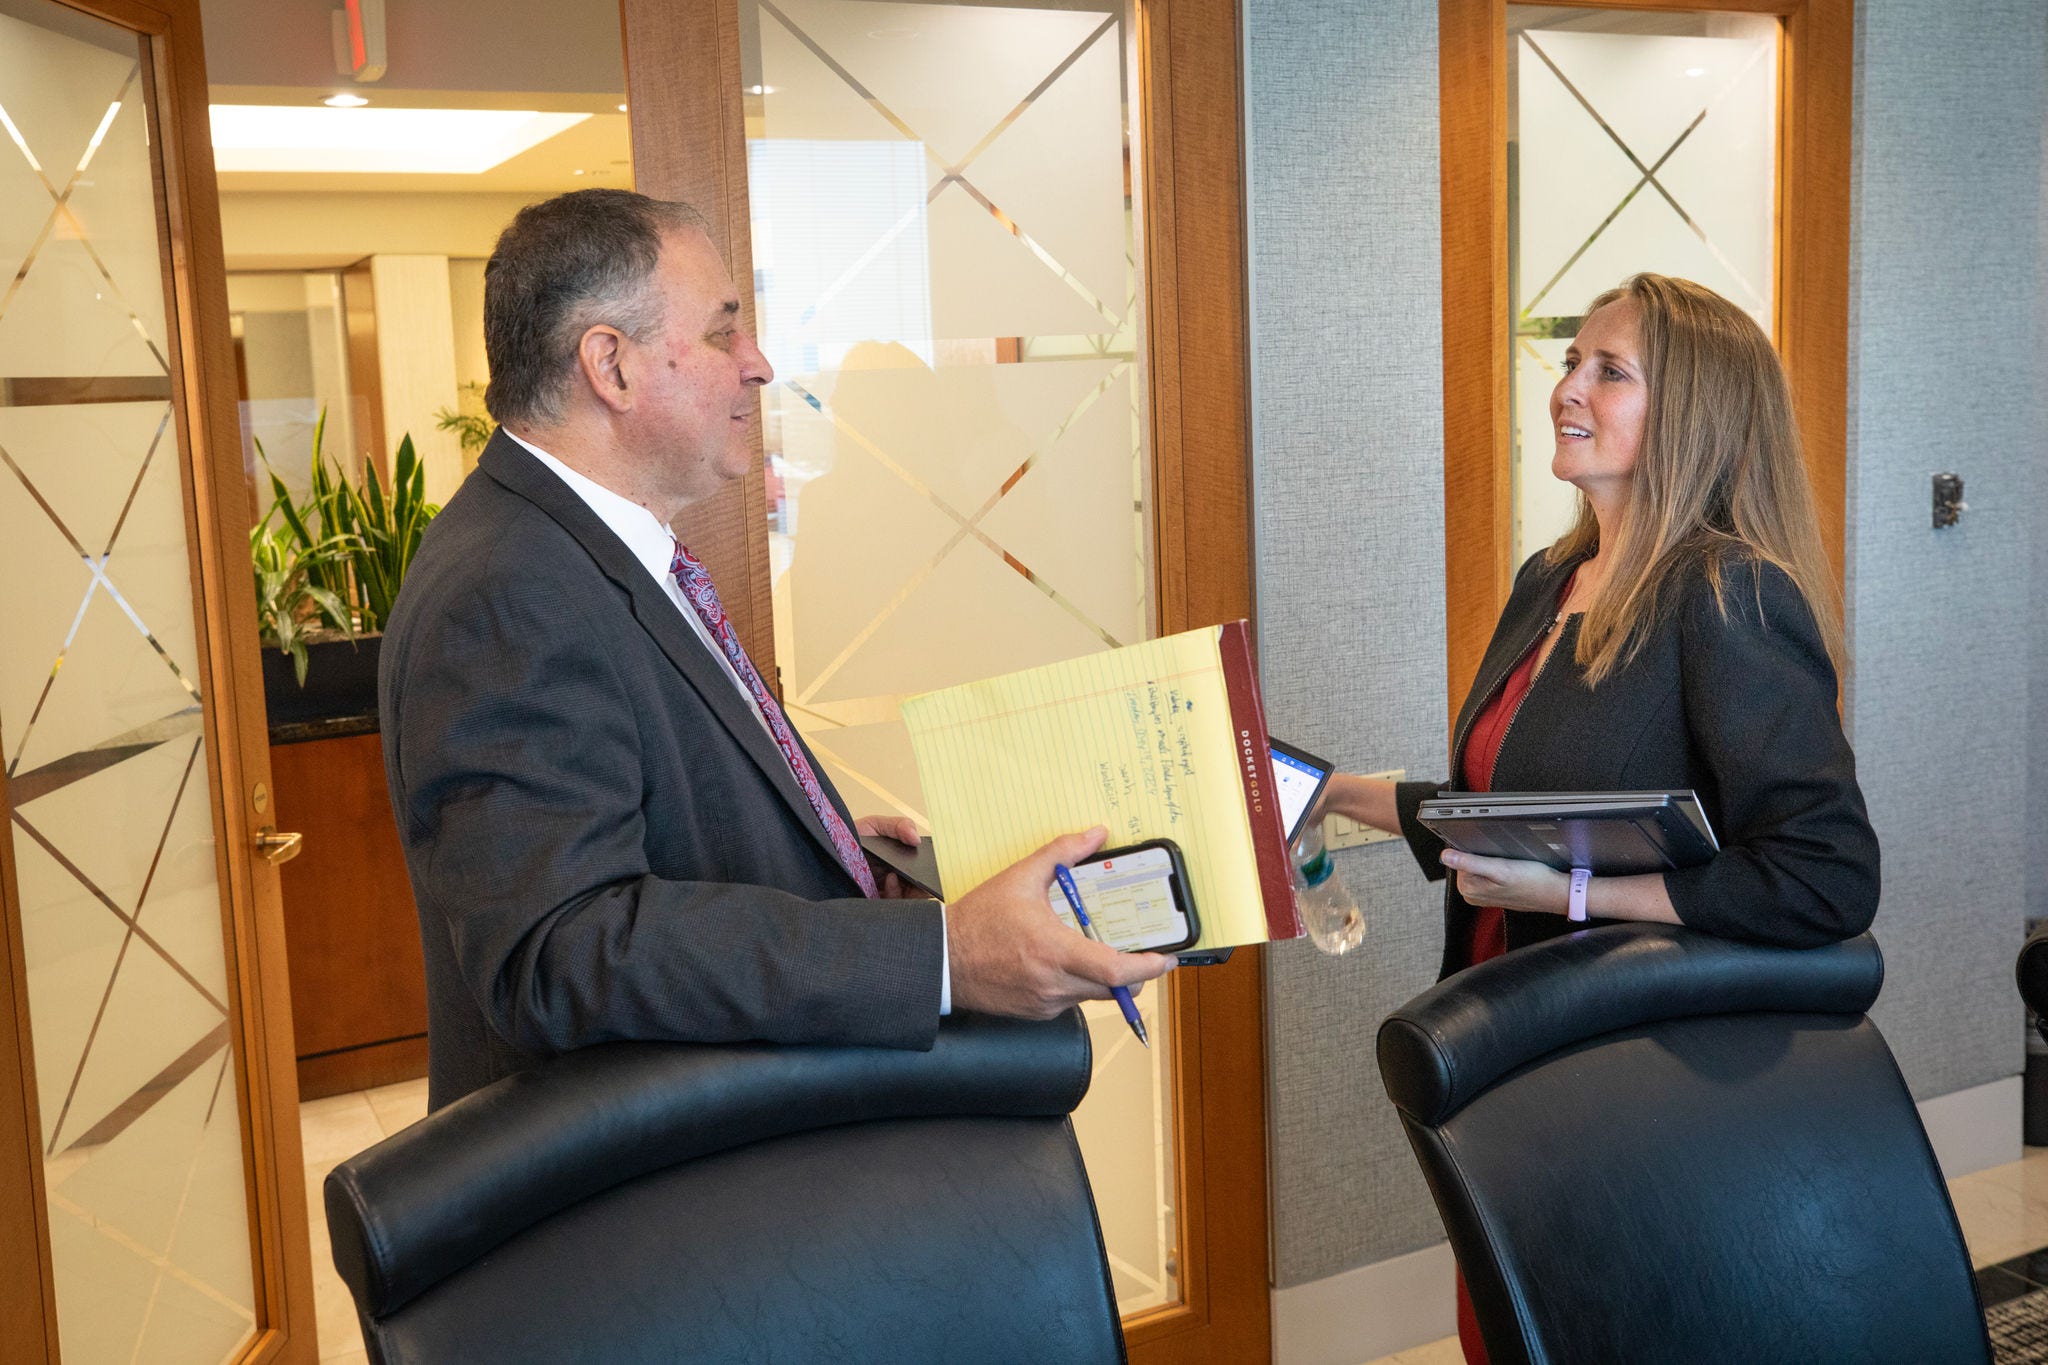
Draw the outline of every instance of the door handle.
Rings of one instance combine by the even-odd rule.
[[[281,865],[292,860],[302,851],[303,835],[297,832],[280,833],[271,826],[264,826],[259,832],[255,841],[257,851],[272,865]]]

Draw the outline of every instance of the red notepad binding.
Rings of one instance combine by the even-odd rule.
[[[1248,623],[1240,619],[1218,627],[1218,645],[1254,851],[1269,939],[1280,940],[1301,937],[1304,933],[1295,902],[1292,873],[1278,800]]]

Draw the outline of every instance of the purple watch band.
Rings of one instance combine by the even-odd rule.
[[[1588,884],[1592,875],[1591,870],[1584,868],[1573,868],[1570,875],[1570,886],[1568,906],[1568,920],[1575,922],[1584,922],[1587,918],[1586,899]]]

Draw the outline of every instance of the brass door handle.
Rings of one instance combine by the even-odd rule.
[[[272,826],[264,826],[255,839],[257,852],[273,865],[280,865],[294,859],[302,851],[303,835],[297,832],[278,833]]]

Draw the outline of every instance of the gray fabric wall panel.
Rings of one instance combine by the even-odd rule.
[[[1886,949],[1889,979],[1875,1014],[1920,1099],[2016,1074],[2022,1063],[2019,1009],[2009,988],[2038,821],[2028,821],[2029,665],[2042,608],[2031,572],[2044,429],[2040,246],[2043,90],[2048,86],[2048,11],[2036,0],[1964,0],[1933,7],[1897,1],[1860,5],[1850,384],[1850,515],[1855,532],[1849,591],[1855,658],[1851,713],[1862,780],[1885,851],[1885,888],[1875,932]],[[1929,473],[1939,468],[1962,473],[1971,508],[1957,529],[1931,530]]]
[[[1864,0],[1858,4],[1856,186],[1853,224],[1847,601],[1855,662],[1846,711],[1887,864],[1878,929],[1890,975],[1877,1015],[1919,1098],[2014,1075],[2022,1057],[2010,972],[2024,906],[2048,910],[2048,628],[2048,189],[2043,176],[2043,126],[2048,117],[2048,8],[2038,0]],[[1445,770],[1436,6],[1425,1],[1247,0],[1247,100],[1253,305],[1255,519],[1262,676],[1274,731],[1359,770],[1403,766],[1419,777]],[[1275,946],[1266,959],[1275,1284],[1299,1285],[1440,1241],[1441,1230],[1378,1082],[1370,1043],[1383,1014],[1431,981],[1441,936],[1439,900],[1398,845],[1339,855],[1371,925],[1366,945],[1346,959],[1326,960],[1304,943]],[[1928,524],[1930,471],[1962,472],[1972,508],[1959,529],[1935,535]]]
[[[2042,431],[2030,466],[2035,478],[2028,505],[2033,511],[2029,532],[2033,536],[2031,649],[2029,673],[2029,768],[2027,814],[2031,859],[2027,880],[2029,916],[2048,918],[2048,794],[2048,429]],[[2048,317],[2048,143],[2043,146],[2037,228],[2036,285],[2040,298],[2038,317]],[[2048,140],[2048,75],[2041,80],[2039,119]],[[2048,338],[2043,339],[2038,357],[2048,369]]]
[[[1436,9],[1428,0],[1393,0],[1363,8],[1347,0],[1249,0],[1247,76],[1254,356],[1256,538],[1261,682],[1273,732],[1357,771],[1401,767],[1420,777],[1446,768],[1443,597],[1441,345]],[[1371,1043],[1378,1020],[1432,980],[1441,941],[1440,899],[1402,846],[1378,845],[1339,855],[1339,866],[1368,917],[1368,940],[1346,959],[1326,959],[1304,941],[1272,948],[1267,971],[1275,1271],[1284,1287],[1440,1241],[1441,1228],[1378,1080]]]

